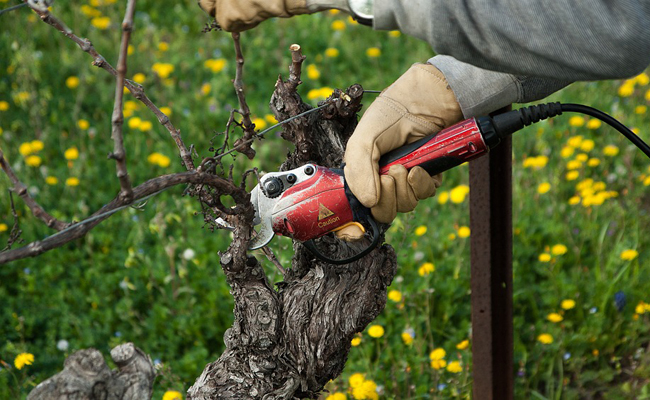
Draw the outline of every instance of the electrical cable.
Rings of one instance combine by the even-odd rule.
[[[566,103],[562,103],[561,106],[562,111],[571,112],[582,113],[598,119],[613,127],[621,133],[641,150],[645,154],[650,158],[650,147],[638,136],[632,131],[620,122],[611,116],[597,109],[587,106],[578,104]]]

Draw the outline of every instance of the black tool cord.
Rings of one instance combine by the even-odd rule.
[[[561,103],[561,110],[564,112],[575,112],[585,114],[598,119],[606,123],[616,129],[641,150],[644,154],[650,158],[650,147],[644,141],[628,128],[616,119],[605,113],[597,109],[587,106],[578,104],[566,103],[567,104]]]

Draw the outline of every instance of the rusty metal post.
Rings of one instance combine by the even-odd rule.
[[[472,336],[473,368],[473,398],[483,400],[513,400],[514,394],[512,291],[512,144],[510,136],[486,156],[469,163],[470,179],[471,278]]]

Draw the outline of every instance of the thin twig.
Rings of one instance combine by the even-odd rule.
[[[240,188],[232,182],[214,175],[200,172],[195,170],[175,174],[160,176],[149,180],[133,188],[133,199],[130,203],[126,203],[118,196],[88,218],[78,223],[73,224],[57,233],[39,241],[33,242],[24,247],[0,253],[0,264],[24,258],[37,256],[52,249],[60,247],[67,243],[84,236],[97,225],[118,211],[159,193],[173,186],[185,184],[203,184],[211,187],[217,191],[217,197],[221,195],[231,196],[237,206],[230,209],[235,212],[244,213],[251,206],[248,193]]]
[[[268,246],[264,246],[262,249],[268,260],[272,262],[281,273],[283,277],[285,277],[286,271],[281,264],[273,252]]]
[[[11,167],[5,158],[2,151],[0,149],[0,165],[14,186],[13,191],[17,193],[23,200],[29,208],[35,217],[40,219],[49,227],[59,231],[67,227],[69,224],[58,220],[44,210],[29,194],[26,186],[19,180]]]
[[[117,68],[116,84],[114,105],[112,117],[112,138],[114,142],[114,148],[113,153],[108,156],[116,161],[117,169],[117,176],[120,182],[121,191],[120,195],[125,202],[129,202],[133,196],[131,184],[128,174],[126,163],[126,152],[124,146],[122,127],[123,125],[123,99],[125,79],[127,70],[127,57],[129,41],[133,26],[133,19],[135,11],[135,0],[128,0],[127,7],[122,25],[123,31]]]
[[[191,170],[195,169],[191,154],[181,138],[181,132],[173,126],[170,120],[145,94],[144,88],[140,85],[127,79],[125,85],[133,95],[155,114],[159,122],[167,129],[178,148],[186,170]],[[40,17],[42,21],[54,27],[67,37],[72,40],[85,52],[93,57],[93,61],[92,65],[102,68],[114,76],[117,76],[117,72],[105,59],[101,54],[99,54],[88,39],[82,39],[75,35],[67,26],[48,11],[42,11],[32,8]]]
[[[6,247],[1,250],[0,249],[0,253],[9,249],[16,243],[21,243],[24,241],[21,238],[22,231],[19,226],[19,220],[18,215],[16,210],[12,192],[13,191],[9,190],[10,203],[12,216],[14,221],[7,243]]]
[[[298,44],[292,44],[289,48],[291,52],[292,59],[292,63],[289,69],[290,70],[290,74],[288,82],[293,88],[292,90],[294,90],[302,83],[301,78],[301,68],[302,64],[306,58],[301,51],[301,46]]]
[[[250,117],[250,110],[247,104],[243,88],[243,83],[242,79],[244,62],[245,62],[241,48],[240,41],[240,33],[233,31],[232,36],[234,43],[236,58],[236,74],[233,83],[239,102],[242,119],[242,125],[245,135],[234,143],[234,148],[251,159],[255,156],[255,152],[248,143],[250,143],[249,139],[255,135],[254,126]]]

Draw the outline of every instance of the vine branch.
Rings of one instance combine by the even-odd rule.
[[[128,174],[126,163],[126,152],[124,147],[122,127],[123,125],[123,99],[125,78],[127,70],[127,57],[129,41],[133,26],[133,19],[135,11],[135,0],[128,0],[127,7],[122,25],[123,32],[121,42],[117,70],[116,81],[115,98],[112,119],[112,138],[114,142],[114,148],[113,153],[108,156],[115,160],[117,165],[117,176],[120,182],[121,189],[120,196],[125,202],[129,202],[133,195],[131,184]]]

